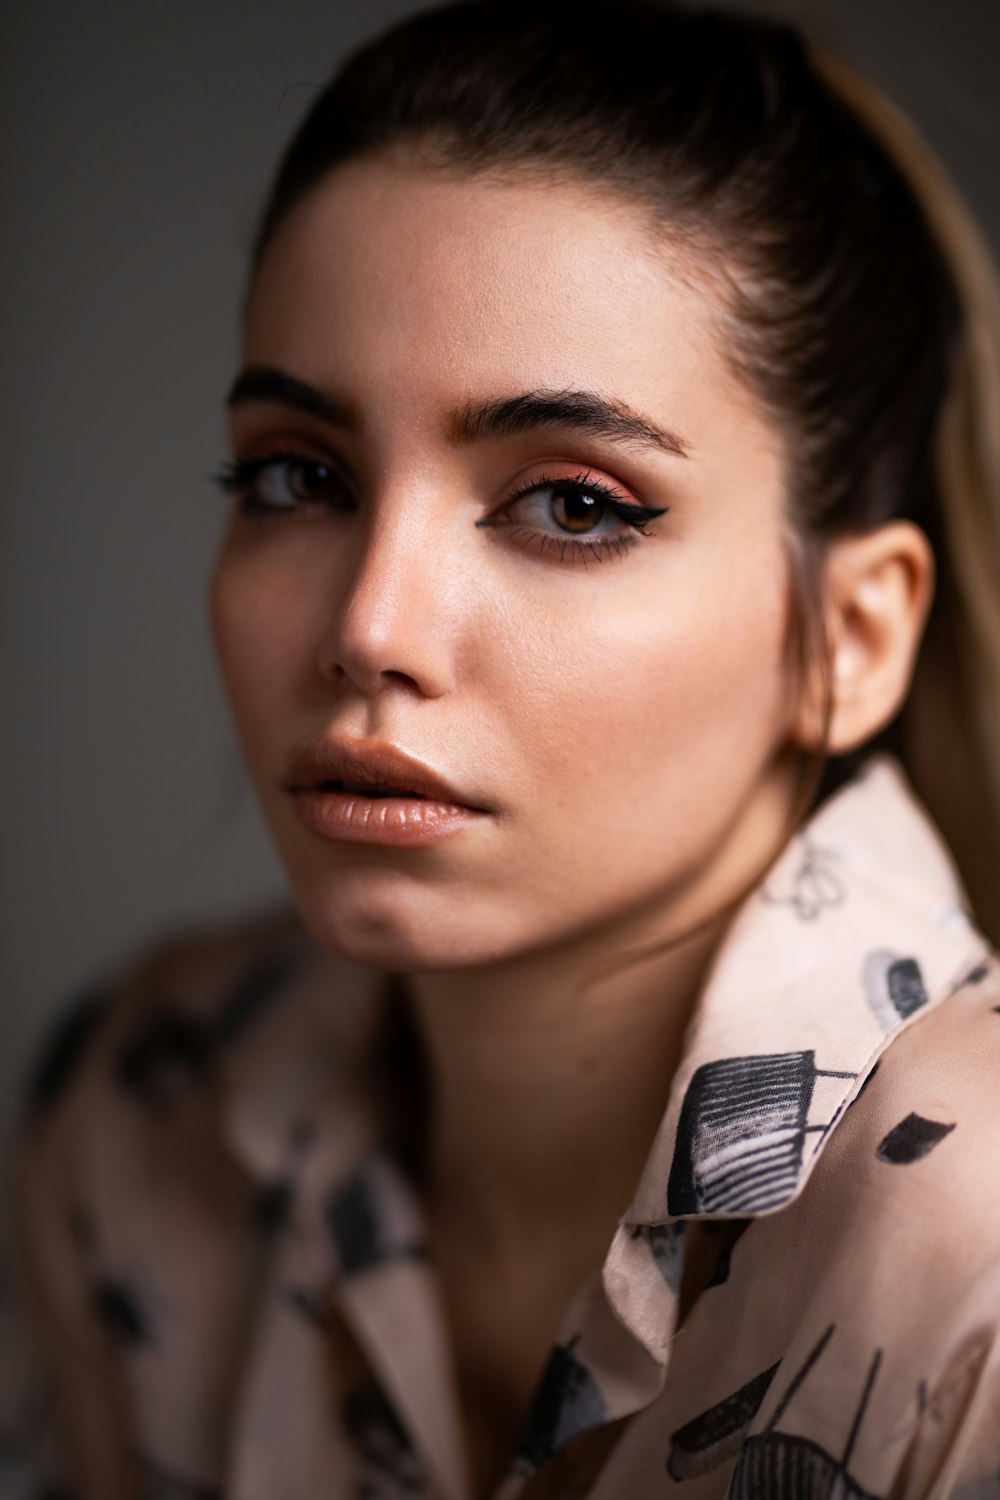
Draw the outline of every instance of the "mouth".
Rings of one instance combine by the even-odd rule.
[[[338,739],[320,739],[308,742],[293,756],[285,783],[286,789],[292,791],[322,791],[352,793],[368,798],[397,797],[417,798],[486,811],[482,801],[453,784],[438,772],[387,742]]]
[[[425,843],[480,822],[491,810],[478,795],[459,788],[428,766],[387,742],[325,738],[308,742],[293,756],[284,787],[292,795],[297,815],[310,831],[323,837],[344,842],[410,845]]]
[[[361,782],[334,779],[322,782],[317,789],[324,791],[350,793],[371,798],[400,798],[430,800],[428,795],[409,788],[404,788],[382,783],[369,784]]]

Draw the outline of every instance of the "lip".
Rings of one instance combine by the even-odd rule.
[[[323,738],[306,743],[293,755],[284,787],[292,796],[299,819],[310,832],[327,839],[346,842],[406,846],[428,843],[480,820],[491,810],[423,763],[384,741]],[[411,797],[366,796],[363,792],[331,787],[332,781],[345,781],[361,785],[382,785],[416,794]]]

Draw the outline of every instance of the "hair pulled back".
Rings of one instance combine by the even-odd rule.
[[[883,746],[897,754],[954,851],[982,926],[1000,940],[1000,301],[990,258],[947,177],[901,114],[839,63],[814,57],[799,32],[780,22],[652,0],[460,0],[406,19],[356,52],[317,98],[280,164],[253,247],[255,270],[284,219],[327,172],[350,160],[408,145],[442,168],[471,172],[519,170],[593,180],[647,206],[667,239],[691,246],[727,289],[733,361],[783,435],[787,454],[786,529],[794,588],[791,651],[801,677],[818,673],[829,718],[831,692],[822,583],[823,550],[831,540],[904,517],[922,526],[938,562],[936,592],[907,701],[897,719],[862,750]],[[851,771],[859,754],[827,758],[821,746],[795,820]]]

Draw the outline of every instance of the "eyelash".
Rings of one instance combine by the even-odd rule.
[[[263,473],[280,465],[314,465],[327,468],[340,480],[335,467],[306,454],[289,449],[275,449],[265,454],[253,457],[239,456],[223,465],[212,477],[214,482],[224,493],[237,495],[240,513],[251,516],[270,517],[294,513],[298,506],[281,506],[258,500],[251,494],[251,487]]]
[[[543,473],[518,485],[501,503],[496,513],[474,524],[486,529],[510,524],[515,536],[544,555],[550,550],[559,554],[559,562],[580,560],[586,565],[590,557],[621,556],[637,544],[637,536],[622,533],[596,536],[589,540],[570,533],[546,532],[505,521],[495,521],[494,516],[515,504],[520,499],[549,489],[554,495],[584,494],[600,502],[635,533],[649,535],[645,529],[649,522],[666,513],[669,507],[646,507],[629,502],[609,484],[584,471],[571,476],[551,477]],[[238,457],[224,465],[212,478],[223,492],[239,496],[239,513],[254,518],[291,516],[300,506],[281,506],[256,499],[252,493],[252,485],[264,473],[283,464],[317,464],[328,469],[339,479],[333,466],[294,450],[276,450],[256,457]],[[323,504],[322,497],[314,503]]]

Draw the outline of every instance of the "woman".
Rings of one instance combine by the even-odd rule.
[[[39,1069],[18,1156],[19,1284],[39,1377],[54,1394],[46,1463],[79,1496],[838,1496],[1000,1495],[1000,1208],[995,1187],[999,972],[997,707],[1000,682],[996,292],[987,259],[948,184],[895,112],[780,25],[681,8],[486,1],[416,16],[360,51],[316,102],[283,161],[255,245],[241,363],[228,397],[233,455],[219,477],[234,506],[211,589],[213,635],[249,767],[293,889],[298,915],[167,945],[78,1011]]]

